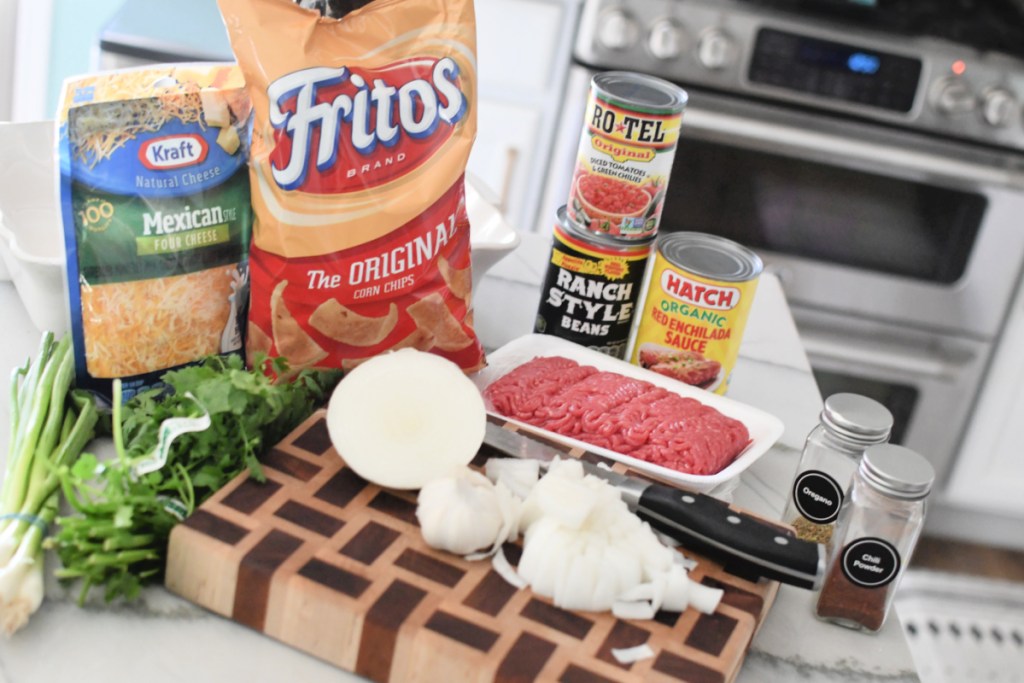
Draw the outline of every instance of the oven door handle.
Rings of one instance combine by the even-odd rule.
[[[687,136],[757,149],[766,152],[833,164],[840,160],[877,172],[887,170],[896,177],[943,178],[959,186],[974,183],[979,184],[1020,186],[1024,179],[1024,174],[1018,171],[972,163],[952,154],[931,153],[905,146],[899,147],[853,135],[844,136],[811,128],[777,123],[752,117],[691,106],[684,115],[684,129]]]
[[[910,375],[935,379],[951,378],[957,375],[961,364],[956,363],[954,359],[947,359],[928,353],[926,349],[922,349],[917,353],[912,353],[909,349],[904,351],[888,347],[882,349],[865,345],[851,345],[850,340],[842,341],[834,340],[809,332],[801,331],[801,340],[808,356],[856,364],[860,366],[876,368],[886,373],[903,376]]]

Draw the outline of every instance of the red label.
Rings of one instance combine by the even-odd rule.
[[[477,365],[482,351],[472,331],[469,292],[455,291],[438,264],[443,260],[446,269],[469,272],[469,223],[462,199],[461,181],[420,216],[385,237],[353,249],[316,257],[286,259],[253,246],[250,253],[252,304],[248,320],[274,341],[273,353],[290,356],[275,333],[275,307],[279,327],[284,314],[302,331],[292,330],[287,341],[293,342],[298,333],[309,339],[302,346],[324,350],[319,365],[342,368],[344,361],[365,359],[386,350],[411,345],[446,357],[464,367]],[[365,344],[354,344],[334,336],[315,320],[330,313],[336,320],[342,307],[350,318],[385,321],[394,316],[385,333]],[[468,342],[463,346],[457,341],[463,334]],[[276,301],[272,293],[279,288],[280,296]]]

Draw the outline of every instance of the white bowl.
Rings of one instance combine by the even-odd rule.
[[[0,123],[0,148],[3,152],[4,162],[0,167],[0,258],[6,269],[5,277],[13,281],[32,322],[40,331],[49,330],[60,336],[68,330],[68,313],[65,297],[64,273],[65,253],[56,183],[54,153],[54,125],[51,120],[25,123]]]
[[[477,180],[467,174],[466,187],[466,207],[470,222],[472,275],[474,291],[486,272],[519,245],[520,237],[495,206],[495,202],[487,196],[485,187]]]

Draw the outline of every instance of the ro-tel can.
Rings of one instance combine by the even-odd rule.
[[[592,233],[570,221],[563,206],[557,212],[551,255],[535,325],[535,332],[558,336],[618,358],[624,357],[654,238],[630,239]]]
[[[630,362],[690,384],[725,394],[736,360],[763,263],[754,252],[732,241],[713,235],[689,232],[666,233],[659,237],[636,330],[630,349]]]
[[[645,239],[654,235],[659,225],[666,188],[672,168],[684,108],[687,101],[687,92],[672,83],[646,75],[629,72],[604,72],[593,76],[567,208],[569,219],[592,231],[622,238]]]

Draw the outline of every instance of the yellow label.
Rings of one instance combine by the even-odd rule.
[[[630,359],[633,363],[690,384],[725,394],[736,360],[757,284],[757,278],[744,282],[723,282],[695,275],[672,265],[658,252],[655,257],[647,292],[633,344]]]
[[[598,275],[610,280],[619,280],[625,278],[629,273],[629,264],[626,258],[614,257],[592,260],[566,254],[554,249],[551,261],[556,266],[572,272],[589,275]]]

